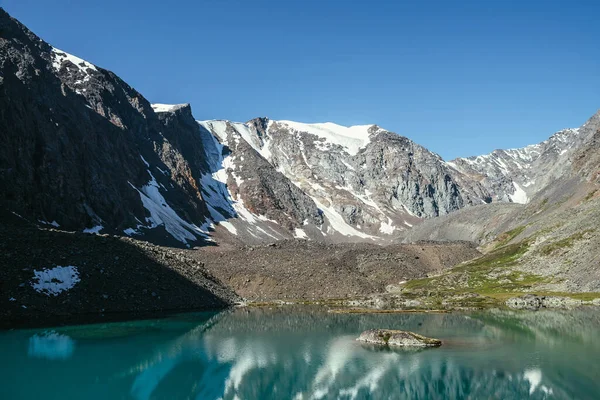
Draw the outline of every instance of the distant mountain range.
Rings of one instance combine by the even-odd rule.
[[[597,179],[597,164],[589,163],[590,156],[579,157],[597,146],[598,114],[581,128],[561,130],[542,143],[512,150],[497,150],[487,155],[444,161],[441,157],[408,139],[376,125],[345,127],[330,122],[309,124],[260,118],[243,123],[222,120],[196,121],[188,104],[174,105],[152,104],[115,74],[47,44],[0,9],[0,133],[3,145],[0,149],[0,200],[3,208],[27,220],[67,230],[125,235],[174,246],[191,246],[217,242],[250,243],[299,238],[334,242],[355,241],[392,242],[404,239],[413,226],[429,219],[481,204],[498,202],[528,204],[565,177],[579,176],[581,180]]]

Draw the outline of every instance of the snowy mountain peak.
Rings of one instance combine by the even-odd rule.
[[[173,105],[156,103],[155,104],[151,104],[152,109],[157,113],[166,112],[174,112],[180,109],[187,107],[189,107],[189,103],[177,104]]]
[[[52,58],[53,62],[52,65],[55,70],[59,71],[65,61],[69,61],[81,70],[85,72],[88,68],[92,70],[97,71],[96,66],[78,57],[68,53],[56,48],[52,47]]]
[[[314,135],[325,140],[325,142],[341,146],[351,155],[356,155],[359,151],[370,143],[370,136],[376,129],[376,125],[360,125],[348,127],[329,122],[323,123],[302,123],[291,121],[283,120],[281,121],[272,121],[272,123],[282,125],[296,132],[302,132]]]
[[[479,182],[488,190],[493,201],[507,201],[524,204],[528,203],[533,196],[560,175],[570,162],[569,158],[578,145],[581,128],[571,128],[559,131],[543,142],[519,148],[494,150],[491,154],[456,159],[447,163],[454,169],[468,176],[477,176],[481,177]]]

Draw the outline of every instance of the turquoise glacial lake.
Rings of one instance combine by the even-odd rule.
[[[191,399],[200,400],[223,399],[581,399],[600,399],[600,312],[594,309],[557,312],[552,311],[526,312],[493,311],[461,314],[333,314],[319,309],[286,307],[271,309],[239,309],[218,313],[190,313],[158,319],[0,332],[0,399],[104,399]],[[380,349],[365,346],[354,340],[362,331],[371,328],[406,329],[443,340],[443,347],[417,351]]]

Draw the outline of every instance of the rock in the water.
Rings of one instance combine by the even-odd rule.
[[[409,331],[382,329],[371,329],[363,332],[357,339],[358,341],[387,346],[421,347],[438,347],[442,344],[441,340],[427,337]]]

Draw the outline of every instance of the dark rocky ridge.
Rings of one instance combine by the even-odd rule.
[[[0,227],[0,329],[22,325],[36,325],[119,319],[123,315],[129,318],[150,313],[190,310],[214,310],[228,307],[241,300],[238,296],[207,271],[203,264],[190,258],[183,250],[174,250],[131,239],[105,235],[100,236],[75,232],[71,233],[52,229],[40,229],[31,224],[25,223],[20,217],[4,215]],[[32,286],[34,272],[56,266],[74,266],[78,269],[80,281],[67,291],[54,296],[38,292]]]
[[[191,115],[189,107],[179,110],[171,118],[159,119],[147,101],[137,92],[111,72],[88,64],[76,64],[70,59],[41,40],[0,9],[0,67],[2,79],[0,86],[0,135],[4,145],[0,151],[0,182],[2,207],[34,220],[57,221],[64,229],[77,230],[103,224],[105,231],[122,233],[123,229],[145,224],[144,220],[148,215],[136,190],[151,182],[151,173],[168,192],[169,205],[189,221],[201,225],[208,213],[198,187],[198,175],[206,169],[201,157],[191,157],[191,163],[183,154],[193,156],[202,153],[202,144],[197,136],[198,129]],[[142,157],[153,166],[147,168]],[[168,173],[160,173],[158,168]]]

